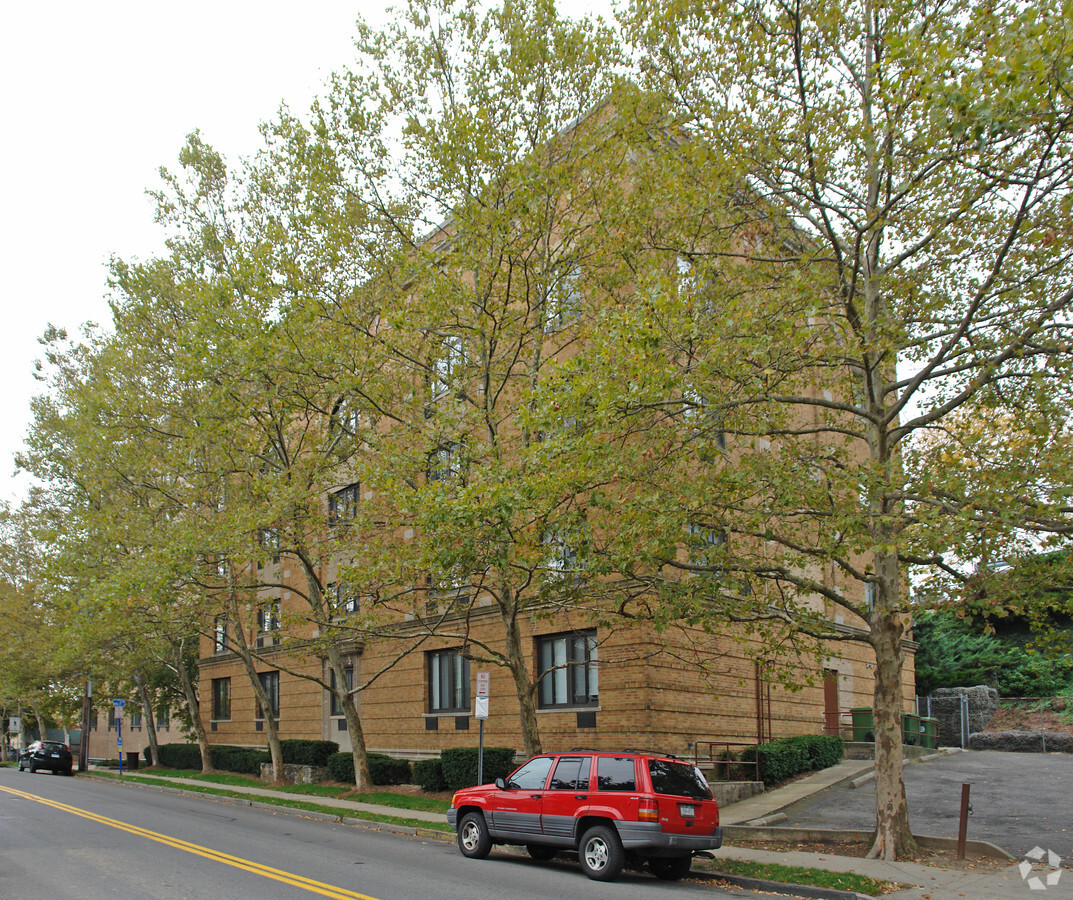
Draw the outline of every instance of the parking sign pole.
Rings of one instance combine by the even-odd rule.
[[[475,716],[479,722],[478,780],[478,785],[483,784],[484,723],[488,715],[489,672],[477,672],[477,695],[475,705]]]

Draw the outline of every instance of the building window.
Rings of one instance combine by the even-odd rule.
[[[873,583],[865,583],[865,603],[868,610],[870,611],[874,610],[877,601],[878,593],[877,585]]]
[[[461,482],[464,470],[463,447],[459,442],[448,442],[441,445],[429,455],[427,467],[427,478],[429,482],[447,483],[452,482]]]
[[[559,533],[548,531],[542,537],[542,542],[545,547],[546,568],[551,575],[560,577],[577,573],[581,567],[576,544]]]
[[[344,716],[343,708],[336,694],[337,681],[334,669],[329,669],[329,676],[331,690],[329,695],[330,699],[330,716],[335,717]],[[352,691],[354,686],[354,670],[353,666],[348,666],[344,668],[346,683],[346,687],[348,692]]]
[[[280,551],[281,543],[278,530],[274,528],[263,528],[258,530],[257,536],[259,545],[263,550],[267,551],[266,556],[270,556],[273,563],[278,563],[280,559]],[[264,560],[258,562],[258,567],[263,567]]]
[[[470,590],[467,578],[459,571],[448,571],[435,576],[430,573],[426,578],[426,615],[436,615],[450,608],[462,605],[469,599]]]
[[[537,659],[540,676],[538,700],[540,708],[592,706],[598,705],[598,658],[596,632],[592,630],[537,638]]]
[[[129,726],[130,730],[140,730],[142,725],[142,714],[139,712],[131,712],[129,719],[130,719]]]
[[[446,713],[468,711],[470,707],[470,669],[469,660],[463,657],[459,649],[432,652],[428,653],[429,691],[429,711],[435,713]]]
[[[360,609],[360,601],[358,592],[345,583],[332,583],[327,586],[328,597],[333,606],[335,615],[347,615],[356,614]]]
[[[212,679],[212,720],[229,720],[231,716],[231,677]]]
[[[360,499],[360,484],[356,482],[329,493],[329,520],[332,525],[339,525],[348,524],[356,518]]]
[[[261,605],[258,609],[258,630],[261,634],[278,631],[281,626],[281,620],[280,599],[269,601]]]
[[[117,720],[115,707],[108,710],[107,729],[108,731],[115,730],[117,726]]]
[[[228,631],[228,621],[226,616],[216,616],[214,620],[214,630],[213,635],[214,643],[213,647],[214,653],[220,653],[227,652],[229,648]]]
[[[721,547],[726,543],[726,533],[721,529],[715,529],[698,522],[690,522],[687,527],[688,534],[687,543],[690,560],[699,563],[708,562],[711,557],[716,555]]]
[[[273,719],[278,719],[279,715],[279,671],[270,671],[258,675],[262,687],[267,697],[270,709],[270,714]],[[257,719],[262,720],[265,718],[263,710],[258,702]]]
[[[438,355],[432,359],[430,367],[430,387],[433,398],[438,398],[446,394],[456,377],[456,370],[465,365],[466,360],[464,338],[456,336],[442,339],[438,345]]]
[[[358,397],[351,395],[340,398],[332,412],[330,426],[333,430],[337,428],[352,436],[356,435],[361,425],[361,411]]]
[[[545,301],[544,331],[549,334],[561,330],[572,320],[580,316],[581,306],[580,277],[576,268],[563,274],[552,283],[548,290]]]
[[[98,712],[96,709],[92,709],[90,713],[89,722],[89,726],[91,730],[98,730]]]
[[[165,731],[170,729],[170,711],[167,709],[157,711],[156,720],[156,729],[159,731]]]

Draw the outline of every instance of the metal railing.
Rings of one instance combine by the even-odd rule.
[[[740,758],[742,750],[757,747],[756,743],[720,741],[697,741],[694,745],[694,761],[696,765],[711,768],[713,774],[709,781],[724,782],[746,780],[759,781],[759,762],[755,752],[752,760]]]

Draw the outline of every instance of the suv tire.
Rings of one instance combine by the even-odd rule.
[[[531,858],[540,861],[547,861],[552,859],[558,854],[558,849],[550,846],[535,844],[527,844],[526,849]]]
[[[691,869],[692,855],[675,857],[657,857],[649,859],[649,867],[654,875],[660,879],[672,881],[679,880],[687,875]]]
[[[457,842],[460,850],[465,857],[476,859],[484,859],[489,855],[492,843],[484,817],[480,812],[470,812],[465,814],[459,823],[457,835]]]
[[[584,872],[591,879],[599,881],[612,881],[621,873],[625,862],[625,854],[616,830],[611,826],[599,825],[588,829],[583,835],[578,849],[579,861]]]

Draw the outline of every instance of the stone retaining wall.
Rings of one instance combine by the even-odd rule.
[[[1073,752],[1073,734],[1057,732],[1037,732],[1017,731],[1012,732],[977,733],[970,736],[969,748],[973,750],[989,750],[1023,752]]]

